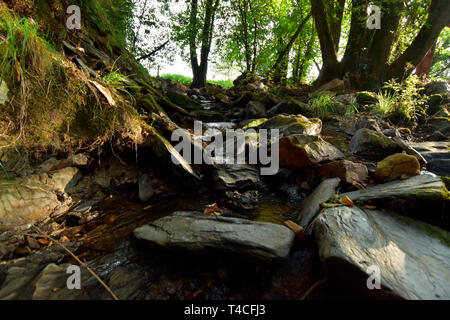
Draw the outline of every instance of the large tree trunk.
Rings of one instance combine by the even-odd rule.
[[[189,39],[190,45],[191,62],[193,74],[193,81],[190,88],[201,88],[206,86],[209,53],[210,53],[213,34],[215,17],[216,12],[219,4],[219,0],[206,0],[206,4],[204,22],[200,39],[202,44],[201,49],[200,64],[198,63],[196,41],[196,35],[198,30],[196,28],[197,24],[198,4],[197,0],[191,0],[190,31]]]
[[[430,13],[426,22],[412,43],[398,59],[389,65],[393,45],[396,40],[396,31],[399,27],[403,7],[401,1],[383,0],[374,1],[383,8],[382,25],[381,30],[368,30],[366,26],[367,16],[366,10],[369,4],[367,0],[352,0],[352,16],[349,37],[343,60],[338,63],[335,51],[333,35],[325,14],[323,0],[311,0],[312,9],[321,46],[323,66],[317,81],[320,84],[348,74],[353,86],[364,87],[378,85],[389,79],[395,78],[400,80],[410,75],[414,68],[419,64],[436,41],[443,28],[448,24],[450,13],[450,0],[433,0],[435,7],[430,9]]]
[[[402,10],[404,10],[404,6],[401,1],[383,0],[379,4],[382,9],[383,7],[382,22],[382,28],[376,31],[371,42],[368,54],[368,61],[370,61],[370,69],[368,70],[369,76],[377,81],[379,80],[383,80],[385,74],[388,68],[393,46],[397,36],[397,30],[400,24],[401,14]]]
[[[196,35],[197,35],[198,4],[198,0],[191,0],[190,17],[190,22],[188,27],[189,41],[190,56],[191,66],[193,74],[194,80],[199,71],[199,66],[197,54],[197,42],[196,44],[197,39]],[[190,86],[193,86],[194,82],[193,84]]]
[[[334,0],[336,1],[332,1],[330,6],[329,13],[329,18],[332,35],[333,40],[335,47],[335,51],[338,52],[339,50],[339,46],[341,35],[342,23],[345,5],[345,0]]]
[[[433,59],[436,47],[437,42],[436,41],[427,53],[425,57],[422,61],[416,68],[416,75],[422,78],[426,78],[428,75],[431,69],[433,63]],[[430,15],[436,4],[436,0],[432,0],[432,2],[430,6],[429,13]],[[450,22],[450,18],[449,16],[449,20]]]
[[[318,84],[327,82],[337,77],[340,77],[341,70],[340,65],[338,61],[332,34],[327,18],[325,7],[323,0],[311,0],[311,8],[313,17],[314,17],[316,28],[319,38],[322,56],[323,64],[321,71],[317,80]]]

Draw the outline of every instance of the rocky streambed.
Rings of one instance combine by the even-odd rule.
[[[98,275],[119,299],[319,299],[354,298],[450,299],[449,196],[445,183],[450,175],[446,167],[450,160],[448,141],[409,142],[400,130],[370,115],[326,121],[302,115],[302,103],[278,101],[269,94],[257,100],[245,93],[235,99],[223,93],[193,92],[172,90],[172,100],[197,106],[186,116],[180,116],[176,124],[164,116],[153,119],[164,130],[139,144],[138,155],[132,149],[119,155],[113,152],[100,159],[88,153],[74,154],[64,158],[52,157],[36,165],[16,159],[26,159],[21,150],[3,148],[0,154],[9,174],[0,180],[0,299],[112,299],[111,295],[92,273]],[[262,176],[258,166],[245,164],[191,165],[183,160],[168,141],[171,132],[180,127],[194,141],[192,121],[204,120],[210,133],[201,132],[204,139],[230,128],[278,129],[280,133],[279,145],[280,169],[276,175]],[[81,290],[68,290],[67,285],[67,267],[80,264],[71,254],[87,264],[91,271],[82,267]],[[371,290],[367,283],[374,269],[380,274],[381,288]],[[206,148],[207,141],[199,145],[192,142],[193,148]],[[182,165],[174,165],[170,158],[175,155]]]

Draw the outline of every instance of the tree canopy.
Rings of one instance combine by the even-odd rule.
[[[355,85],[363,87],[374,86],[393,78],[402,79],[411,74],[428,54],[432,62],[426,70],[428,74],[448,77],[448,29],[444,28],[449,24],[450,2],[443,0],[379,0],[370,2],[366,0],[217,0],[165,0],[161,1],[145,0],[134,0],[134,16],[130,25],[128,41],[130,50],[149,66],[161,63],[161,59],[170,60],[176,53],[182,56],[192,67],[194,81],[193,86],[199,87],[204,86],[211,61],[217,70],[231,69],[261,74],[275,83],[299,83],[312,80],[322,83],[338,78],[347,78]],[[374,4],[379,10],[380,29],[368,28],[368,19],[378,12],[368,10]]]

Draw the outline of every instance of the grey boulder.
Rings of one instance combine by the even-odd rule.
[[[134,236],[138,239],[157,247],[194,252],[203,252],[208,250],[231,253],[258,261],[268,262],[285,258],[289,255],[294,239],[294,233],[286,227],[277,224],[258,222],[243,219],[206,215],[199,212],[177,212],[172,215],[165,217],[134,230]]]
[[[337,281],[344,288],[359,298],[364,297],[414,299],[450,299],[450,261],[449,234],[442,230],[396,214],[377,211],[362,210],[356,207],[338,207],[325,210],[314,222],[314,229],[321,260],[329,277]],[[368,284],[373,284],[373,279],[369,278],[377,267],[381,276],[380,290],[374,289],[370,290]]]

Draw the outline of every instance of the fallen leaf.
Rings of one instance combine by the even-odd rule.
[[[219,213],[220,215],[221,210],[218,206],[217,203],[214,203],[214,204],[207,206],[204,211],[204,214],[212,214]]]
[[[340,203],[348,206],[352,207],[354,206],[354,202],[347,196],[345,196],[341,199]]]
[[[365,208],[370,210],[374,210],[378,207],[371,205],[364,205]]]
[[[112,224],[116,221],[118,217],[115,215],[110,215],[112,216],[108,216],[105,220],[106,223],[108,224]]]
[[[36,240],[42,245],[47,245],[51,242],[47,239],[45,238],[40,238]]]
[[[70,240],[67,236],[63,236],[58,240],[61,242],[70,242]]]
[[[90,82],[94,84],[94,85],[104,96],[107,100],[108,102],[111,106],[115,106],[116,104],[116,103],[113,98],[109,89],[101,85],[95,81],[90,80]]]

